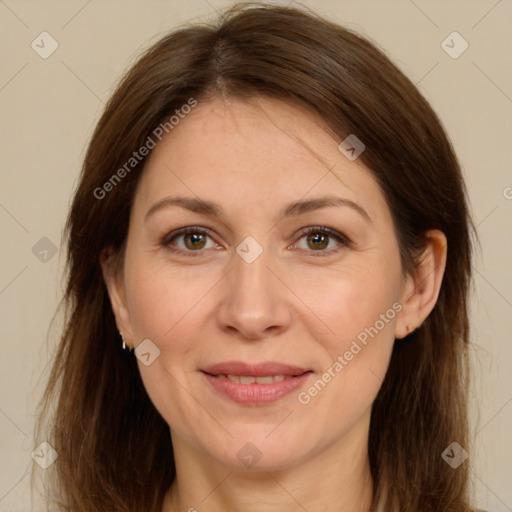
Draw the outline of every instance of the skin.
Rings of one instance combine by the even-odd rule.
[[[369,510],[373,487],[368,459],[367,446],[371,408],[386,372],[393,344],[422,323],[436,302],[445,266],[447,240],[440,231],[428,231],[424,255],[413,276],[403,272],[391,212],[373,176],[358,160],[350,161],[338,150],[339,141],[331,136],[321,120],[298,105],[261,97],[246,101],[222,98],[200,104],[153,149],[139,184],[132,209],[124,263],[120,271],[114,271],[107,250],[101,262],[117,324],[127,344],[134,347],[149,338],[161,353],[148,367],[137,360],[148,395],[170,427],[178,477],[167,494],[162,511],[270,512],[343,510],[347,512]],[[250,362],[278,361],[314,370],[300,391],[307,390],[351,345],[356,337],[396,303],[402,308],[307,405],[299,402],[296,391],[267,406],[239,405],[214,391],[199,369],[222,361],[235,360]],[[348,206],[331,206],[285,218],[278,215],[289,202],[332,194],[357,203],[369,217]],[[153,204],[168,196],[185,196],[217,202],[225,211],[221,219],[170,205],[144,217]],[[299,231],[309,226],[326,226],[350,238],[347,245],[331,237],[309,239]],[[253,237],[264,251],[253,263],[247,263],[235,250],[247,236]],[[236,454],[250,441],[262,456],[253,467],[246,467]],[[185,226],[200,226],[207,234],[198,240],[186,235],[169,240],[172,233]],[[172,247],[189,252],[176,255]]]

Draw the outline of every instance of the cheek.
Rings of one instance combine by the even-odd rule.
[[[398,302],[400,277],[398,264],[396,269],[388,268],[386,273],[375,266],[376,272],[362,271],[349,273],[343,276],[322,281],[323,294],[317,293],[310,304],[317,303],[316,312],[329,328],[328,334],[321,339],[323,355],[322,373],[319,377],[326,384],[325,389],[321,383],[306,391],[307,395],[302,396],[303,404],[310,399],[320,408],[325,407],[326,411],[338,406],[342,407],[346,416],[354,415],[354,419],[372,403],[379,389],[386,372],[394,342],[394,328],[397,314],[401,307]],[[333,422],[332,428],[339,428]]]
[[[141,339],[148,338],[153,339],[163,349],[168,339],[177,337],[173,334],[194,318],[195,310],[213,284],[211,274],[194,275],[190,269],[185,269],[176,270],[169,266],[163,266],[144,258],[133,261],[132,271],[128,270],[126,274],[127,293],[129,312],[136,343]]]
[[[136,345],[146,338],[150,339],[160,350],[160,355],[148,366],[138,363],[140,373],[146,389],[155,407],[165,419],[167,423],[185,434],[196,421],[197,412],[191,405],[187,381],[194,372],[196,357],[194,353],[199,351],[197,341],[203,325],[199,316],[204,313],[201,300],[214,283],[211,275],[197,275],[193,277],[190,271],[176,270],[151,261],[143,257],[134,256],[130,264],[126,266],[126,280],[128,304],[131,323]]]
[[[393,306],[399,296],[399,273],[390,269],[386,272],[368,272],[367,268],[345,274],[343,277],[335,276],[322,280],[317,292],[312,295],[310,304],[315,303],[318,314],[329,328],[331,344],[337,350],[343,349],[347,342],[357,338],[361,334],[360,338],[363,342],[366,332],[373,327],[387,335],[393,328],[396,312]]]

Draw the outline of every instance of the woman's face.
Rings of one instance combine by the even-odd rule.
[[[152,151],[137,190],[130,219],[124,270],[118,281],[119,302],[115,304],[116,318],[126,340],[136,347],[140,372],[150,398],[171,429],[173,443],[233,468],[279,469],[306,461],[335,446],[352,446],[367,439],[371,406],[385,375],[399,323],[404,282],[391,213],[373,176],[356,160],[349,160],[315,117],[300,108],[275,100],[259,98],[250,102],[227,99],[198,104]]]

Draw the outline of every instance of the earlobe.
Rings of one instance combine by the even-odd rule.
[[[99,260],[104,281],[106,286],[115,320],[118,331],[123,334],[123,339],[127,346],[132,346],[133,337],[129,314],[127,307],[124,283],[119,269],[114,265],[113,258],[113,251],[112,247],[106,247],[101,253]]]
[[[425,248],[414,270],[414,275],[408,274],[404,283],[402,295],[402,309],[397,318],[395,329],[395,339],[402,339],[420,326],[428,316],[436,304],[439,294],[446,265],[447,249],[447,240],[443,232],[439,230],[430,230],[425,233]]]

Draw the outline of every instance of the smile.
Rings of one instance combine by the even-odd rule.
[[[224,362],[200,370],[213,389],[216,394],[223,398],[242,405],[259,406],[270,404],[282,399],[303,385],[313,372],[305,368],[279,363],[268,363],[251,364],[240,362]]]
[[[279,382],[285,379],[293,378],[293,376],[278,375],[260,376],[231,375],[220,374],[215,377],[222,379],[227,379],[231,382],[239,383],[244,385],[256,383],[257,384],[270,384],[274,382]]]

